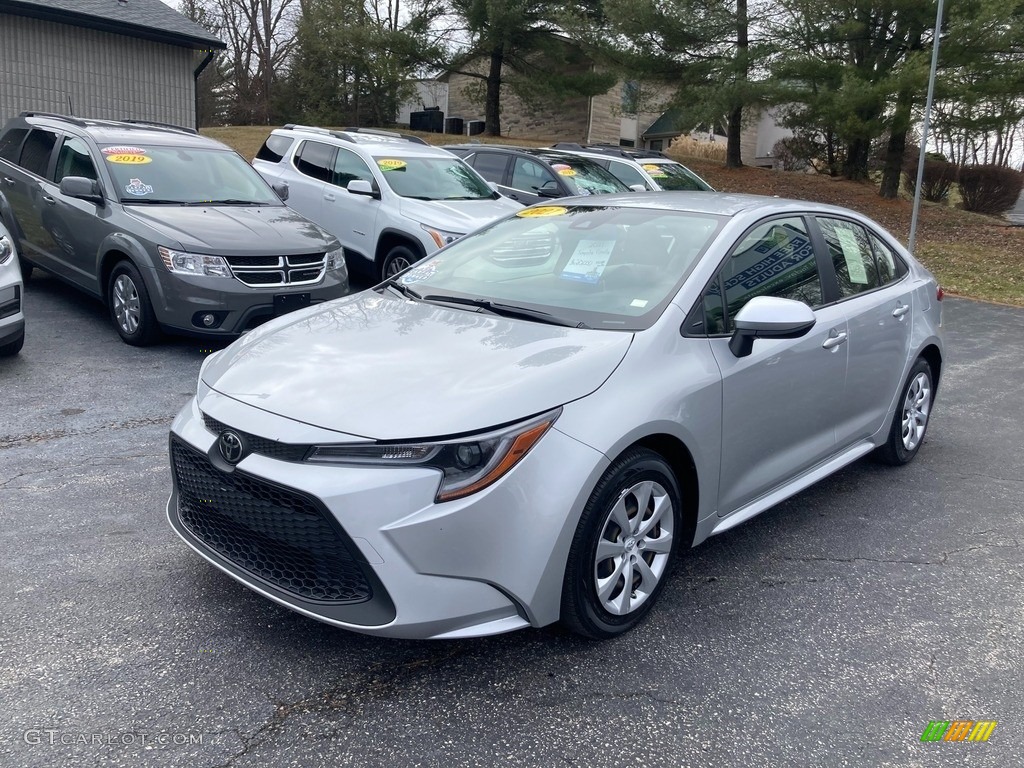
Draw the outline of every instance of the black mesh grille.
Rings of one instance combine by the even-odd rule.
[[[204,423],[208,430],[218,435],[225,430],[230,429],[240,435],[250,452],[285,461],[302,461],[311,446],[307,445],[284,443],[257,436],[229,426],[203,413]]]
[[[322,269],[318,267],[307,269],[293,269],[289,271],[289,281],[293,283],[312,281],[316,280],[321,276]]]
[[[373,593],[361,566],[354,558],[339,529],[312,499],[296,492],[267,483],[237,470],[229,474],[217,470],[206,456],[174,439],[171,444],[171,455],[178,493],[178,515],[188,531],[210,548],[240,568],[281,589],[310,601],[340,603],[358,603],[370,600]]]
[[[279,285],[284,284],[285,280],[283,271],[268,271],[264,272],[240,272],[236,273],[236,277],[242,282],[251,285]]]
[[[288,256],[287,261],[290,266],[314,265],[318,267],[323,266],[325,254],[320,253]]]
[[[277,256],[230,256],[225,258],[232,267],[276,267],[281,265],[281,259]]]

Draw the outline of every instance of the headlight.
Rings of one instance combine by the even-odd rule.
[[[343,248],[339,248],[326,253],[326,267],[327,271],[332,271],[339,270],[347,272],[347,266],[345,261]]]
[[[421,227],[428,233],[439,248],[451,243],[464,236],[465,233],[457,233],[434,228],[421,223]]]
[[[158,251],[164,264],[171,273],[180,274],[231,278],[232,274],[227,263],[222,257],[200,254],[193,254],[169,249],[161,246]]]
[[[14,248],[12,242],[5,236],[0,236],[0,265],[5,263],[14,255]]]
[[[529,421],[476,436],[436,443],[323,445],[314,447],[306,461],[318,463],[430,467],[441,471],[443,476],[435,498],[437,502],[451,501],[477,492],[491,485],[511,470],[543,436],[561,413],[560,408]]]

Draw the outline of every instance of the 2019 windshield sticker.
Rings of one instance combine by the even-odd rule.
[[[571,177],[576,175],[576,171],[567,164],[555,164],[551,166],[559,175]]]
[[[402,160],[390,158],[386,158],[377,160],[377,164],[380,169],[385,172],[405,169],[407,167],[407,163]]]
[[[109,162],[117,164],[135,165],[152,163],[152,158],[145,155],[125,153],[127,154],[114,154],[106,155],[105,159]]]
[[[129,184],[125,186],[125,191],[129,194],[135,196],[145,196],[154,192],[154,188],[150,185],[143,183],[139,178],[131,178]]]
[[[538,217],[559,216],[564,215],[568,212],[567,208],[559,206],[543,206],[522,210],[516,213],[517,216],[525,218]]]
[[[641,167],[653,178],[666,178],[669,176],[664,169],[658,164],[645,164]]]

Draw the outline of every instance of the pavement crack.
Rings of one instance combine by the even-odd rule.
[[[140,427],[164,424],[169,425],[175,417],[175,413],[167,416],[149,417],[110,423],[79,430],[69,429],[59,429],[27,434],[0,436],[0,450],[49,441],[67,437],[87,435],[109,430],[133,429]]]
[[[787,556],[773,556],[772,559],[777,561],[810,562],[851,563],[863,562],[887,564],[920,565],[935,565],[945,563],[945,556],[941,561],[923,560],[895,559],[869,558],[867,557],[851,557],[845,558],[839,557],[809,556],[805,557]]]
[[[84,461],[42,469],[35,469],[20,473],[0,483],[0,490],[28,490],[32,486],[12,486],[11,484],[22,478],[38,475],[43,475],[58,472],[65,472],[69,470],[86,467],[99,467],[110,466],[102,462],[111,462],[118,463],[132,459],[165,457],[166,453],[155,453],[131,454],[120,456],[111,456],[91,457]]]

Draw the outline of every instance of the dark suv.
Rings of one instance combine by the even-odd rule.
[[[235,151],[192,130],[162,124],[92,120],[28,111],[8,122],[0,136],[0,217],[18,243],[26,277],[35,265],[105,302],[122,340],[139,347],[156,341],[161,329],[197,335],[234,336],[275,315],[346,294],[349,274],[337,239],[283,204],[281,197]]]
[[[630,188],[593,160],[569,153],[554,150],[490,144],[445,145],[443,148],[461,157],[485,179],[495,184],[501,193],[527,206],[545,200],[568,196],[629,192]]]

